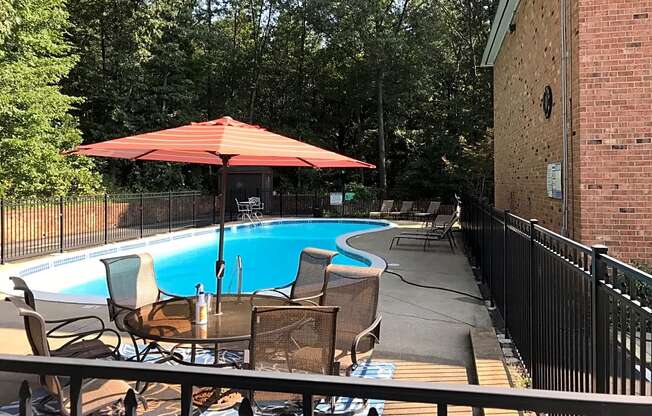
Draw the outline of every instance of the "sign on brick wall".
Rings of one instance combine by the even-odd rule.
[[[562,168],[561,163],[548,163],[547,172],[547,191],[548,197],[558,199],[562,199]]]

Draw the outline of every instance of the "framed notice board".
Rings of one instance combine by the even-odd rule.
[[[562,171],[562,167],[561,163],[548,163],[547,172],[547,193],[548,197],[556,199],[562,199],[563,192]]]

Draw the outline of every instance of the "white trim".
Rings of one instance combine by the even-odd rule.
[[[500,0],[493,22],[490,34],[482,57],[481,66],[486,67],[493,67],[498,56],[503,43],[518,7],[520,0]]]
[[[53,254],[15,265],[0,272],[0,292],[17,295],[21,294],[13,291],[13,286],[9,280],[9,276],[18,276],[22,277],[67,265],[81,261],[115,255],[122,255],[142,251],[143,247],[158,245],[186,238],[211,234],[219,232],[219,226],[206,227],[150,236],[145,238],[125,241],[71,252]],[[363,223],[384,225],[383,228],[353,232],[339,236],[336,240],[337,249],[343,254],[364,262],[370,266],[385,269],[386,265],[382,258],[352,247],[347,244],[348,239],[358,235],[385,230],[398,226],[394,223],[384,220],[356,219],[317,219],[298,218],[294,219],[286,219],[268,220],[257,223],[245,223],[226,225],[228,229],[249,228],[275,224],[294,223],[329,222]],[[104,297],[89,295],[75,295],[53,292],[48,292],[34,289],[35,298],[41,300],[88,304],[105,304],[106,300]]]

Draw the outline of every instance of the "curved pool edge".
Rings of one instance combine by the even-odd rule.
[[[181,230],[170,233],[158,234],[138,239],[128,240],[90,248],[62,253],[56,253],[30,260],[0,271],[0,292],[11,295],[19,296],[23,294],[15,291],[8,277],[15,276],[23,277],[50,269],[80,261],[98,258],[106,255],[125,254],[131,251],[140,251],[143,247],[211,233],[219,232],[219,226],[214,225],[207,227]],[[356,231],[338,236],[335,242],[337,249],[343,254],[365,263],[370,267],[385,269],[387,264],[382,258],[371,253],[354,248],[347,243],[349,239],[361,235],[383,231],[398,225],[386,220],[346,218],[320,218],[316,219],[296,218],[281,219],[266,220],[256,223],[226,224],[225,229],[249,228],[277,224],[290,223],[339,222],[375,224],[384,225],[377,229]],[[84,295],[77,295],[37,290],[33,290],[36,300],[91,305],[106,305],[106,298],[102,296]]]

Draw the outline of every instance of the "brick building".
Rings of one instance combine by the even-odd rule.
[[[652,0],[500,0],[483,58],[483,66],[494,67],[495,153],[495,205],[527,218],[538,218],[544,226],[587,244],[602,243],[623,260],[643,260],[652,264]]]

